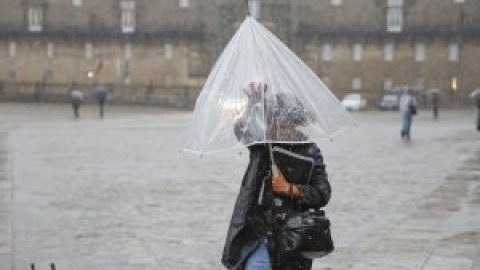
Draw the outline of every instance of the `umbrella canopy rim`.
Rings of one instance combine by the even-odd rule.
[[[227,152],[232,151],[243,150],[251,146],[265,144],[301,144],[316,143],[322,141],[333,141],[334,137],[341,133],[345,132],[354,127],[358,126],[358,122],[355,122],[351,125],[338,130],[327,137],[322,137],[315,140],[296,141],[278,141],[270,140],[258,142],[255,142],[247,144],[238,144],[237,146],[228,148],[222,148],[214,150],[197,150],[186,148],[182,149],[181,152],[191,153],[197,156],[201,156],[214,154]]]

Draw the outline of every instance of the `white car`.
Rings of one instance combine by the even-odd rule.
[[[361,110],[366,108],[367,106],[367,101],[361,94],[355,93],[351,93],[353,94],[347,94],[343,99],[341,102],[345,109],[350,110]]]

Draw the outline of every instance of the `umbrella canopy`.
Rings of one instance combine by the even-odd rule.
[[[185,150],[201,154],[244,147],[252,144],[277,142],[284,143],[296,143],[314,141],[321,139],[330,139],[336,134],[354,125],[354,121],[332,93],[306,65],[276,37],[252,17],[247,16],[215,64],[197,100],[192,118],[187,131]]]
[[[92,87],[91,92],[94,95],[98,97],[101,96],[106,96],[108,93],[108,91],[104,86],[100,85],[96,85]]]
[[[471,94],[470,95],[471,98],[480,98],[480,88],[476,88],[478,89],[473,90]]]
[[[409,86],[398,86],[391,89],[386,92],[393,94],[400,95],[406,94],[415,95],[416,95],[421,93],[422,91]]]
[[[428,89],[424,92],[428,95],[430,95],[439,94],[437,95],[443,94],[446,92],[438,88],[430,88]]]

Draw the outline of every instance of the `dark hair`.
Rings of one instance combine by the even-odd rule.
[[[286,120],[291,121],[295,125],[306,125],[308,120],[308,115],[303,105],[297,97],[283,93],[275,94],[272,106],[273,106],[272,110],[273,114],[271,119],[276,122],[280,122]]]

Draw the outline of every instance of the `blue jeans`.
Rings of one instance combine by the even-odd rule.
[[[406,139],[410,139],[410,132],[412,119],[412,115],[408,113],[407,113],[403,115],[403,124],[402,128],[401,133],[402,138],[406,137]]]
[[[246,263],[245,270],[271,270],[271,264],[269,255],[268,250],[267,242],[267,238],[262,238],[257,248],[252,253],[248,258]]]

